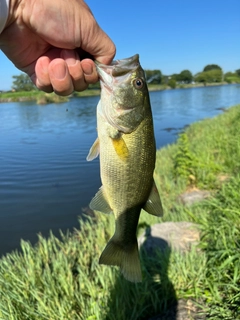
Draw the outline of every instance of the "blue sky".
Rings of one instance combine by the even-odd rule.
[[[160,69],[166,75],[180,72],[186,68],[194,74],[202,70],[207,64],[218,64],[225,72],[240,69],[240,0],[164,0],[150,0],[146,1],[128,0],[115,1],[103,0],[86,0],[100,25],[116,44],[117,50],[116,58],[122,59],[139,53],[143,69]],[[12,75],[21,74],[0,51],[0,89],[7,90],[11,88]]]

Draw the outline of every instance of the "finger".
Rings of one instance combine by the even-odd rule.
[[[81,47],[81,49],[93,56],[93,58],[104,64],[110,64],[112,61],[116,53],[116,48],[114,44],[110,38],[100,27],[96,21],[90,10],[86,5],[90,14],[88,17],[88,22],[87,26],[88,28],[88,32],[82,32],[86,29],[86,25],[82,26],[82,27],[79,33],[81,34],[81,41],[77,47]]]
[[[35,68],[35,74],[34,72],[31,76],[31,80],[33,81],[37,88],[41,90],[49,93],[53,91],[53,90],[49,76],[48,68],[51,61],[48,56],[45,56],[41,57],[37,60]]]
[[[106,64],[110,64],[112,61],[116,53],[116,48],[114,44],[111,40],[104,32],[100,27],[98,27],[98,31],[94,33],[93,32],[93,37],[90,41],[84,42],[83,40],[82,45],[82,49],[91,54],[94,58],[95,59],[101,63]],[[87,43],[87,45],[83,44]]]
[[[63,58],[67,65],[69,73],[72,79],[74,90],[78,91],[82,91],[86,89],[88,85],[85,81],[85,80],[80,60],[78,54],[74,51],[76,50],[62,50],[61,57]]]
[[[101,32],[103,32],[102,39],[103,39],[102,43],[99,43],[100,36],[98,40],[97,41],[96,46],[100,45],[99,46],[99,48],[95,54],[93,54],[95,59],[101,63],[106,64],[106,65],[111,63],[116,53],[116,48],[114,44],[109,37],[101,30]]]
[[[81,61],[81,66],[84,74],[85,82],[89,84],[92,84],[97,82],[98,80],[98,74],[95,65],[93,61],[89,59],[85,59]]]
[[[51,84],[55,93],[59,95],[63,95],[64,96],[68,95],[72,93],[74,89],[71,76],[68,70],[68,67],[66,63],[63,59],[59,58],[55,59],[50,62],[48,70]]]
[[[35,76],[34,74],[30,75],[32,80],[39,89],[44,91],[47,92],[53,92],[53,88],[51,82],[51,80],[49,74],[49,66],[51,62],[55,59],[60,57],[61,49],[52,47],[42,56],[37,59],[35,67]]]

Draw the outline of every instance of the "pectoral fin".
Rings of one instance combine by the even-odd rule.
[[[120,159],[125,160],[127,159],[129,155],[129,151],[125,142],[121,135],[120,137],[112,139],[112,142],[115,150],[117,154],[120,158]]]
[[[156,185],[154,181],[153,183],[152,189],[151,191],[148,199],[143,208],[145,211],[152,215],[157,216],[162,216],[163,214],[163,210],[161,201]]]
[[[96,158],[99,154],[99,139],[97,138],[90,149],[88,155],[86,159],[88,160],[86,161],[91,161]]]
[[[110,213],[112,213],[112,210],[107,201],[104,195],[103,188],[102,186],[91,201],[89,206],[90,208],[90,209],[98,211],[109,214]]]

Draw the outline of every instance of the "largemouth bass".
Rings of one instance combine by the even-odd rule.
[[[87,160],[91,160],[100,155],[100,170],[102,186],[90,203],[90,209],[106,213],[113,212],[115,217],[115,232],[100,256],[99,264],[116,265],[120,267],[123,274],[126,279],[133,282],[140,282],[142,278],[136,233],[140,213],[142,209],[155,216],[161,216],[163,211],[159,195],[153,177],[155,162],[156,151],[152,116],[149,95],[144,72],[139,63],[139,55],[130,58],[115,61],[110,65],[105,65],[95,62],[100,79],[101,89],[101,98],[97,107],[97,125],[98,137],[89,152]]]

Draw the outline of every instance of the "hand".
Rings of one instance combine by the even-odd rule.
[[[89,84],[97,82],[98,77],[93,60],[86,57],[90,57],[108,65],[112,60],[115,54],[115,47],[113,43],[98,25],[89,8],[83,0],[11,0],[8,20],[4,30],[0,36],[0,48],[10,60],[14,63],[16,67],[25,72],[30,76],[34,84],[40,89],[46,92],[50,92],[54,91],[60,95],[67,95],[73,92],[74,90],[79,91],[85,90]]]

